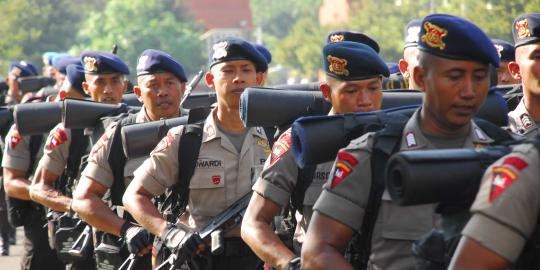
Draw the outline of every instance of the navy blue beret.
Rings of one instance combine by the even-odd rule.
[[[78,91],[80,93],[85,96],[87,96],[83,89],[82,84],[85,81],[84,70],[83,66],[79,63],[80,64],[71,64],[67,66],[66,71],[66,78],[69,83],[70,83],[71,87]]]
[[[421,20],[417,19],[412,19],[414,20],[409,21],[405,28],[404,33],[404,49],[410,47],[416,47],[418,44],[419,34],[421,26]]]
[[[422,26],[419,35],[418,48],[423,51],[440,57],[457,60],[469,60],[489,64],[498,67],[500,61],[496,50],[488,36],[477,26],[465,19],[450,15],[444,14],[433,14],[425,17],[422,22]]]
[[[517,17],[514,21],[512,30],[515,46],[516,48],[523,45],[531,44],[540,42],[540,13],[533,13],[531,14],[524,14]]]
[[[400,73],[399,67],[397,63],[390,62],[385,64],[387,65],[387,66],[389,70],[390,74]]]
[[[209,67],[211,68],[215,65],[224,62],[236,60],[248,60],[254,63],[257,72],[266,72],[268,68],[268,65],[263,55],[261,55],[257,49],[251,45],[251,43],[245,40],[238,38],[231,37],[219,41],[213,45],[212,50]]]
[[[81,61],[84,66],[85,73],[90,74],[100,74],[119,73],[129,75],[129,69],[126,63],[125,63],[116,55],[112,53],[103,51],[85,51],[80,54]]]
[[[67,66],[71,64],[77,64],[82,65],[79,58],[71,56],[64,56],[66,57],[61,57],[59,60],[55,61],[54,66],[58,72],[59,72],[65,75],[67,74],[66,71]]]
[[[23,77],[34,76],[38,75],[38,73],[37,69],[31,62],[27,61],[12,61],[9,66],[8,68],[8,72],[11,72],[14,68],[18,68],[17,74],[15,74],[19,77]]]
[[[325,73],[329,76],[345,81],[360,80],[366,79],[382,75],[388,77],[390,73],[386,64],[377,53],[377,52],[367,45],[355,42],[344,41],[342,42],[328,43],[323,48],[323,62]]]
[[[252,42],[251,43],[265,59],[268,65],[269,64],[270,64],[272,60],[272,56],[269,50],[265,47],[263,45]]]
[[[44,52],[42,56],[43,64],[46,65],[52,65],[52,61],[54,57],[59,53],[56,52]]]
[[[500,60],[503,61],[509,62],[510,61],[515,61],[515,50],[514,45],[509,42],[503,40],[497,39],[492,39],[492,41],[498,53]]]
[[[139,57],[136,71],[138,76],[164,72],[169,72],[173,74],[182,82],[186,82],[187,78],[183,66],[179,63],[171,56],[165,52],[153,49],[148,49],[144,51]]]
[[[334,31],[328,34],[327,37],[326,42],[329,43],[339,42],[344,41],[348,41],[360,43],[367,45],[378,53],[380,52],[380,48],[378,43],[373,39],[367,35],[360,32],[351,31],[345,30],[337,30],[339,31]]]

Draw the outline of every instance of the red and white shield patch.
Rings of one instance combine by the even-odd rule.
[[[8,142],[11,149],[15,149],[22,139],[22,138],[16,126],[14,126],[7,136],[7,140],[6,141]]]
[[[53,150],[54,149],[58,146],[62,144],[68,140],[68,138],[63,128],[59,127],[57,127],[52,134],[49,135],[48,141],[47,146],[48,144],[49,149]]]
[[[221,181],[221,176],[219,175],[216,175],[212,176],[212,183],[215,185],[219,185]]]
[[[169,131],[166,136],[163,138],[161,140],[151,153],[152,154],[159,152],[160,152],[166,149],[172,144],[174,140],[174,136]]]
[[[270,165],[272,165],[279,160],[280,157],[289,150],[292,142],[291,135],[290,131],[288,131],[283,134],[274,144],[272,149]]]
[[[331,187],[332,189],[336,187],[347,175],[349,175],[352,170],[352,169],[349,165],[344,162],[338,161],[335,166]]]
[[[524,160],[518,157],[507,157],[503,162],[502,166],[493,166],[492,171],[493,175],[491,181],[491,189],[489,199],[490,202],[492,202],[504,192],[517,178],[521,170],[525,169],[528,165]]]

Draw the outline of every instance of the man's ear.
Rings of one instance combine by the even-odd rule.
[[[142,97],[141,94],[141,90],[139,86],[138,85],[133,87],[133,91],[137,98],[139,102],[143,103]]]
[[[406,61],[403,58],[399,60],[398,64],[400,72],[402,73],[404,78],[407,79],[411,76],[410,75],[408,71],[408,62]]]
[[[257,86],[263,86],[264,82],[264,73],[260,72],[257,72],[256,75],[256,82]]]
[[[85,94],[90,95],[89,91],[88,90],[89,87],[88,82],[84,81],[82,83],[83,90]]]
[[[514,61],[510,61],[512,62],[509,62],[507,67],[511,75],[514,79],[520,80],[522,79],[520,71],[520,68],[518,63]]]
[[[319,86],[319,88],[323,96],[326,101],[331,102],[331,92],[332,90],[330,86],[325,82],[321,82]]]
[[[205,81],[208,87],[209,87],[213,89],[215,85],[214,82],[214,76],[209,70],[207,73],[206,71],[205,77]]]
[[[425,92],[425,78],[427,75],[425,71],[422,67],[418,66],[416,66],[413,71],[413,79],[415,83],[422,92]]]

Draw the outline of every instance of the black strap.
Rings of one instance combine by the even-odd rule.
[[[82,159],[87,150],[89,143],[88,137],[84,135],[84,129],[71,129],[71,141],[69,149],[66,168],[58,181],[56,187],[59,190],[65,195],[71,196],[71,192],[73,187],[74,182],[78,175]]]
[[[408,120],[407,117],[398,115],[390,117],[380,113],[379,119],[386,124],[384,128],[375,133],[370,162],[371,162],[371,171],[372,177],[370,191],[360,233],[353,240],[349,248],[352,249],[350,253],[353,255],[350,259],[353,266],[357,269],[367,269],[370,253],[371,255],[371,246],[373,230],[378,216],[381,203],[381,198],[385,189],[385,168],[389,157],[400,149],[400,144],[403,130]]]
[[[30,161],[29,166],[26,172],[26,177],[27,179],[34,173],[36,165],[37,153],[38,155],[39,150],[42,146],[44,139],[44,135],[42,134],[38,134],[40,135],[35,135],[31,136],[29,141]]]
[[[311,184],[313,182],[313,178],[316,170],[317,165],[309,165],[302,168],[298,168],[297,182],[291,194],[291,205],[293,209],[303,214],[304,203],[305,194],[308,188]]]
[[[127,160],[127,158],[123,150],[123,145],[122,141],[121,132],[122,127],[136,122],[137,114],[124,114],[121,119],[117,122],[114,134],[111,139],[111,146],[107,154],[107,160],[112,171],[113,177],[113,183],[111,187],[111,200],[113,205],[122,205],[122,197],[126,189],[125,185],[125,181],[124,170]]]

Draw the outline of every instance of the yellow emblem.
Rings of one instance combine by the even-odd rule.
[[[524,20],[517,21],[515,26],[517,33],[518,38],[521,39],[528,37],[530,37],[531,34],[528,28],[528,20],[526,19],[522,19]]]
[[[447,30],[429,22],[425,22],[424,24],[424,28],[426,32],[421,38],[423,42],[424,42],[430,46],[436,48],[438,48],[443,51],[446,45],[443,41],[442,39],[446,36],[448,32]]]
[[[334,73],[338,75],[342,75],[347,76],[349,75],[349,71],[346,69],[346,65],[349,64],[347,60],[332,56],[333,55],[328,55],[327,58],[330,64],[329,66],[329,70]]]
[[[335,34],[330,36],[330,42],[332,43],[336,42],[340,42],[344,41],[344,35],[340,34]]]
[[[84,60],[84,67],[86,71],[93,72],[97,72],[97,60],[93,57],[85,57]]]

